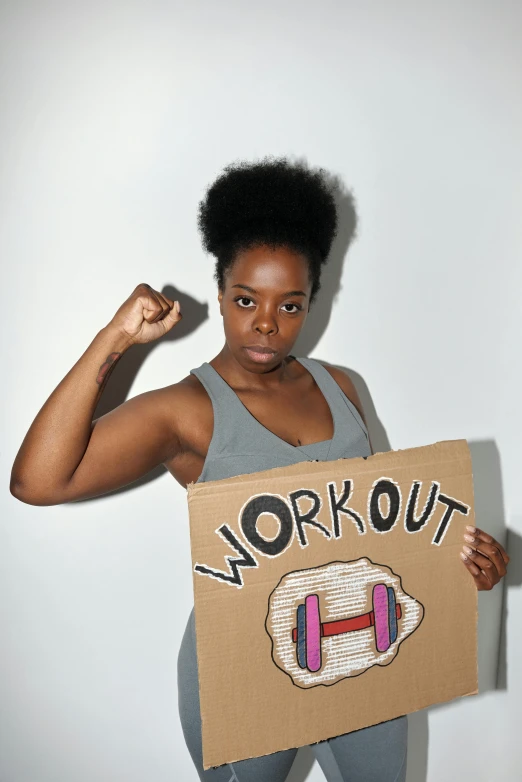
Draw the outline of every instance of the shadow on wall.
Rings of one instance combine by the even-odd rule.
[[[507,599],[507,589],[522,586],[522,537],[513,530],[508,528],[505,547],[510,557],[510,561],[507,574],[504,580],[502,618],[498,668],[496,685],[498,689],[507,690],[509,683],[507,664],[506,645]]]
[[[355,203],[353,196],[338,178],[332,175],[330,181],[335,195],[335,199],[338,216],[338,231],[333,243],[327,263],[323,269],[321,277],[321,287],[307,317],[306,323],[295,344],[293,354],[299,356],[308,356],[313,352],[328,327],[334,303],[341,288],[341,281],[344,262],[349,249],[356,235],[357,225],[357,217]]]

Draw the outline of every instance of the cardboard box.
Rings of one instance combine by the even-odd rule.
[[[204,761],[205,768],[309,744],[378,723],[441,702],[477,692],[477,589],[459,557],[465,525],[474,523],[471,459],[466,441],[459,440],[361,458],[306,462],[228,479],[192,484],[188,487]]]

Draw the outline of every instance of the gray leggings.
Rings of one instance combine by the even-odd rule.
[[[377,725],[314,744],[311,748],[328,782],[404,782],[406,775],[407,717],[403,716]],[[186,742],[199,776],[205,782],[282,782],[286,779],[296,755],[298,749],[291,749],[256,758],[236,762],[205,771],[203,767],[200,711],[194,614],[192,610],[182,641],[178,658],[178,694],[180,719]]]

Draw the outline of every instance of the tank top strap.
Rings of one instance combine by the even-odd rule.
[[[204,362],[200,367],[190,370],[202,383],[211,399],[214,417],[213,433],[209,448],[209,459],[219,458],[225,455],[239,455],[247,451],[265,447],[268,451],[274,446],[270,441],[270,435],[253,417],[241,401],[233,389],[208,362]]]
[[[297,359],[310,371],[330,406],[336,427],[336,432],[334,446],[330,453],[330,458],[342,458],[337,456],[336,449],[340,448],[344,457],[344,451],[347,442],[353,440],[357,432],[362,432],[368,441],[368,434],[366,426],[358,410],[323,364],[316,359],[308,358]]]
[[[214,410],[221,405],[229,406],[233,401],[236,395],[230,387],[208,362],[204,362],[201,366],[190,370],[190,374],[195,375],[200,381],[205,388],[213,404]]]

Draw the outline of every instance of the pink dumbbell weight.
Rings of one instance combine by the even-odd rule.
[[[375,643],[378,652],[385,652],[397,638],[398,630],[398,621],[402,616],[401,605],[396,603],[395,589],[381,583],[374,586],[372,596],[373,610],[359,616],[322,623],[320,619],[319,598],[316,594],[307,595],[304,604],[300,604],[297,609],[297,626],[292,631],[292,638],[296,646],[297,659],[301,668],[306,668],[312,672],[318,672],[322,666],[321,655],[321,638],[338,635],[374,626]]]

